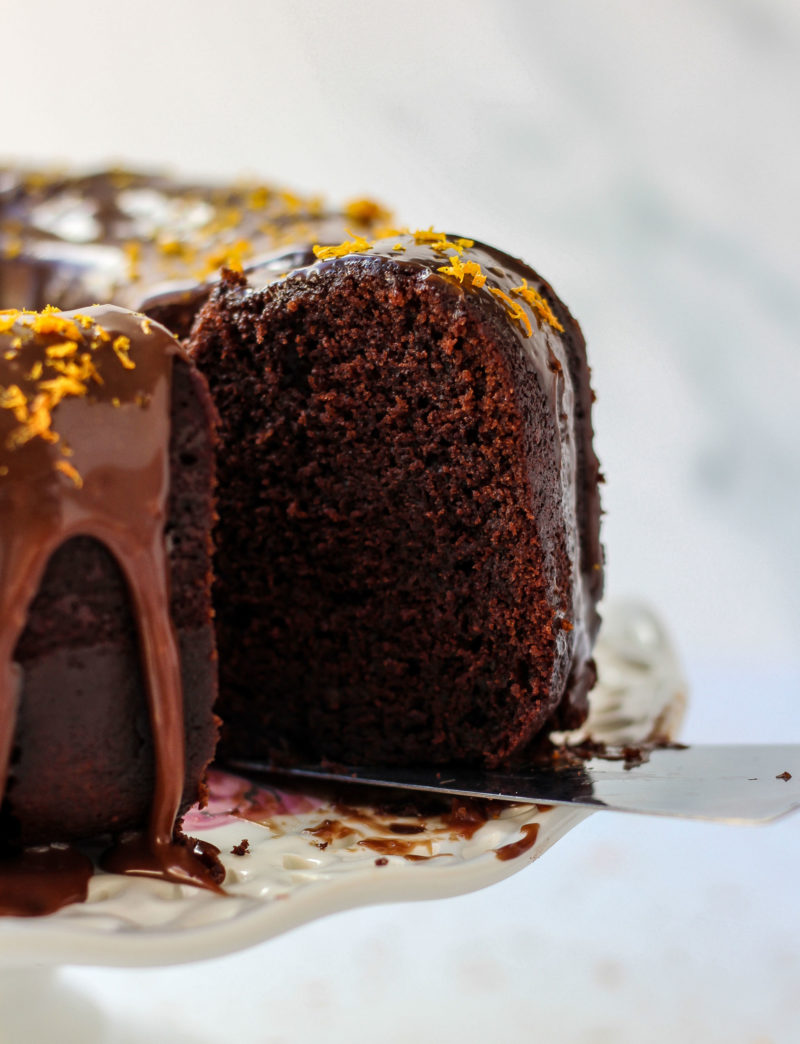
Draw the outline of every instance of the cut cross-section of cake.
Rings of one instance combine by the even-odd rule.
[[[592,448],[591,395],[584,340],[577,324],[549,286],[521,261],[469,240],[428,230],[314,248],[303,266],[264,287],[231,273],[202,309],[188,342],[189,352],[207,377],[221,418],[215,598],[221,673],[222,756],[230,757],[308,756],[363,763],[437,763],[472,761],[495,767],[519,754],[548,726],[573,726],[583,719],[594,672],[590,651],[598,624],[595,607],[602,588],[597,461]]]

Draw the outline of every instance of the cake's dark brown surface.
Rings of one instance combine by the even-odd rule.
[[[116,508],[90,500],[106,489],[128,489],[132,504],[164,488],[166,516],[153,515],[153,534],[163,527],[170,583],[169,611],[178,644],[185,719],[185,778],[179,803],[182,810],[198,799],[205,768],[213,755],[217,728],[211,711],[216,693],[216,664],[210,596],[213,452],[211,404],[205,384],[165,331],[118,308],[93,309],[78,325],[82,341],[63,336],[72,316],[18,317],[0,314],[7,328],[1,335],[3,465],[0,480],[0,516],[5,544],[1,559],[6,584],[18,576],[26,556],[37,554],[36,542],[75,530],[51,555],[30,607],[18,606],[13,619],[2,619],[4,634],[19,624],[16,612],[23,612],[24,629],[13,651],[21,683],[10,757],[0,821],[0,844],[11,845],[65,841],[150,825],[157,786],[146,668],[142,660],[142,615],[132,602],[130,576],[145,577],[150,566],[124,529],[130,515],[121,502],[119,534],[109,525]],[[73,389],[53,407],[50,428],[36,437],[14,435],[24,430],[12,406],[21,387],[54,391],[48,380],[71,380],[68,369],[86,354],[103,383],[87,377],[83,391]],[[131,437],[143,426],[160,428],[158,401],[166,394],[164,475],[157,457],[141,459]],[[35,517],[42,520],[41,532],[18,532],[28,488],[41,491]],[[97,537],[80,530],[103,527],[127,554],[128,577],[123,575],[120,559]],[[33,350],[45,364],[37,385],[31,385]],[[88,346],[101,328],[110,339],[96,349]],[[30,347],[26,324],[41,323]],[[27,395],[29,417],[35,416],[36,392]],[[64,455],[62,447],[74,439],[74,455]],[[47,370],[50,362],[65,362],[63,370]],[[113,342],[128,364],[111,353]],[[144,503],[145,515],[158,507]]]
[[[589,653],[597,627],[595,604],[602,585],[596,459],[591,447],[590,394],[584,343],[577,325],[544,282],[520,262],[480,246],[455,249],[403,235],[398,240],[323,259],[266,288],[252,289],[243,276],[231,277],[212,294],[189,339],[190,353],[208,377],[221,418],[215,603],[219,644],[223,756],[253,758],[285,753],[367,763],[476,761],[495,766],[519,753],[548,723],[575,724],[583,718],[594,672]]]

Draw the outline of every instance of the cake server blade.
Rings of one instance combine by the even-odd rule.
[[[238,760],[227,763],[233,768],[297,780],[330,781],[472,797],[618,811],[745,824],[765,823],[800,808],[800,745],[743,745],[737,744],[655,748],[644,753],[642,762],[634,763],[604,755],[584,759],[560,758],[522,772],[494,772],[465,768],[445,769],[297,765],[287,768],[260,761]]]

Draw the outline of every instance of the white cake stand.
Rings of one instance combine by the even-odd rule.
[[[77,1025],[93,1016],[86,1003],[60,983],[54,973],[60,965],[159,966],[203,960],[242,950],[326,914],[369,904],[444,898],[486,887],[526,867],[592,812],[509,803],[467,837],[440,815],[407,817],[369,808],[343,808],[309,792],[283,791],[216,770],[212,775],[209,809],[190,812],[186,829],[219,847],[226,867],[225,896],[163,882],[98,873],[91,881],[88,899],[44,918],[0,918],[0,1011],[4,1028],[13,1036],[14,1011],[25,1011],[26,1033],[31,1033],[31,1010],[56,1004]],[[571,738],[587,736],[615,745],[642,742],[655,733],[674,736],[686,702],[683,676],[671,644],[656,616],[643,605],[628,602],[607,605],[596,653],[599,674],[586,727]],[[247,837],[248,854],[236,856],[231,849]]]

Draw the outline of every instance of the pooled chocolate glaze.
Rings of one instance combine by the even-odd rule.
[[[540,826],[539,823],[529,823],[522,826],[523,837],[518,841],[506,844],[495,850],[495,857],[502,861],[507,861],[518,857],[533,848],[538,836]]]
[[[66,845],[51,845],[23,850],[0,859],[0,916],[39,916],[55,912],[67,904],[86,900],[89,880],[93,874],[93,864],[87,856]]]
[[[167,331],[144,318],[110,305],[75,313],[0,313],[0,584],[0,799],[8,781],[21,676],[13,654],[50,557],[66,540],[79,535],[95,538],[111,552],[125,575],[136,617],[155,754],[155,787],[147,832],[135,843],[124,843],[107,859],[120,872],[153,875],[216,889],[216,872],[195,855],[191,846],[174,840],[174,828],[183,793],[185,755],[180,663],[169,608],[169,578],[164,536],[169,486],[170,395],[173,362],[181,349]],[[52,909],[75,898],[75,887],[63,888],[65,870],[70,881],[82,873],[61,848],[36,850],[38,891],[50,897],[36,899],[35,906]],[[12,903],[20,863],[0,861],[0,905]]]
[[[434,853],[434,842],[440,839],[469,841],[477,831],[506,807],[505,801],[479,800],[428,793],[386,789],[353,782],[313,784],[304,781],[302,791],[305,796],[311,792],[337,817],[329,816],[305,831],[313,839],[311,843],[323,850],[336,841],[348,847],[364,847],[384,856],[399,856],[411,862],[450,857],[448,853]],[[297,787],[296,781],[280,779],[281,789]],[[394,816],[402,816],[411,821],[397,821]],[[386,865],[377,860],[375,865]]]

